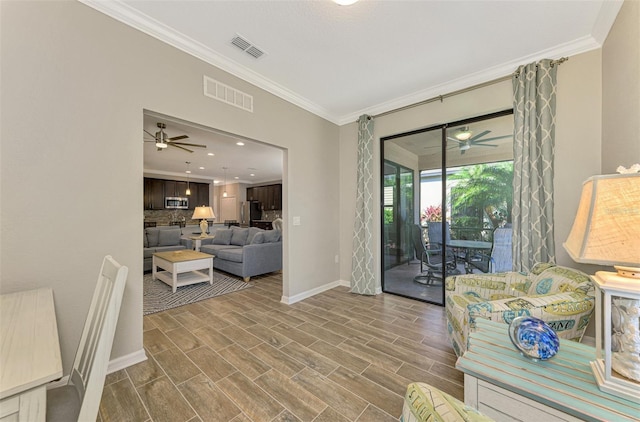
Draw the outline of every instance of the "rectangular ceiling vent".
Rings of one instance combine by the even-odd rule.
[[[249,112],[253,112],[253,96],[245,93],[229,86],[213,79],[205,75],[204,78],[204,95],[217,100],[242,109]]]
[[[251,56],[257,59],[261,57],[261,56],[265,54],[263,50],[254,45],[243,37],[237,34],[231,41],[231,44],[239,48],[244,51]]]

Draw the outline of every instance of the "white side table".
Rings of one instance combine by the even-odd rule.
[[[204,237],[198,236],[192,236],[188,238],[194,241],[194,250],[197,252],[199,252],[201,247],[202,241],[202,240],[207,239],[211,239],[215,237],[213,236],[208,236]]]

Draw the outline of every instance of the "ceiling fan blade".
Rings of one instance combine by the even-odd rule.
[[[477,140],[482,137],[491,132],[490,130],[486,130],[474,136],[469,139],[470,142],[473,142]]]
[[[483,139],[475,141],[474,142],[474,143],[479,144],[485,142],[501,139],[512,137],[514,135],[503,135],[505,136],[501,136]]]
[[[173,143],[168,143],[168,145],[174,147],[179,148],[190,153],[193,153],[193,151],[183,147],[179,145],[177,145]]]
[[[206,145],[197,144],[178,142],[170,142],[169,144],[177,145],[190,146],[195,147],[206,148]]]
[[[498,145],[486,144],[477,143],[475,144],[474,145],[474,146],[483,147],[498,147]]]
[[[177,136],[166,139],[169,141],[173,141],[177,140],[184,139],[188,138],[190,136],[184,135],[179,135],[181,136]]]
[[[156,136],[153,134],[149,132],[148,131],[143,129],[144,132],[149,135],[153,138],[156,139]]]

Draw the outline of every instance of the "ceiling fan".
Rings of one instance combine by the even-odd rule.
[[[154,134],[151,133],[146,130],[143,131],[154,138],[154,140],[147,140],[144,142],[155,142],[158,151],[161,151],[169,146],[179,148],[188,152],[193,153],[193,150],[183,147],[188,146],[202,148],[206,148],[206,145],[188,143],[180,142],[175,142],[189,137],[186,135],[181,135],[169,138],[167,134],[163,131],[166,127],[165,123],[158,122],[157,126],[160,130]]]
[[[492,131],[486,130],[474,136],[472,131],[467,126],[458,129],[455,133],[453,137],[447,137],[447,139],[456,142],[453,147],[458,147],[462,155],[473,146],[496,147],[499,145],[489,144],[484,143],[510,137],[513,135],[506,135],[481,139]]]

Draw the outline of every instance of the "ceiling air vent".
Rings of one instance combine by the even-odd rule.
[[[236,34],[236,36],[231,40],[231,44],[239,48],[244,51],[251,56],[257,59],[258,58],[265,54],[263,50],[254,45],[240,35]]]
[[[252,96],[213,79],[205,75],[203,81],[204,95],[250,112],[253,112],[253,98]]]

